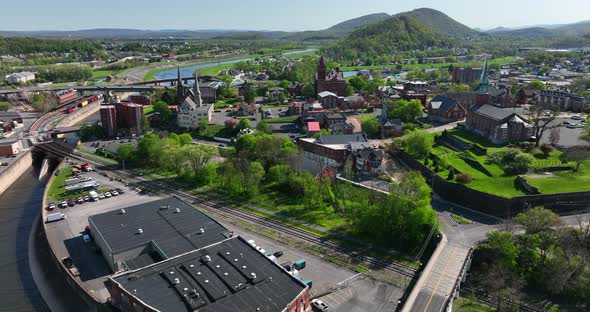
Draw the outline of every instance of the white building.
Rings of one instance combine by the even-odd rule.
[[[189,92],[188,96],[184,100],[178,108],[177,123],[179,127],[187,129],[197,129],[201,123],[205,121],[209,123],[212,117],[214,107],[213,104],[203,104],[201,93],[199,86],[198,78],[195,76],[195,83],[193,87]]]
[[[35,78],[35,73],[31,72],[21,72],[17,73],[14,73],[6,76],[6,80],[10,83],[12,84],[25,83],[28,81],[36,79]]]

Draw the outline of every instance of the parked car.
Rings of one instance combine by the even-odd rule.
[[[104,193],[101,193],[98,195],[99,199],[105,199],[106,198]]]
[[[56,205],[53,203],[49,203],[48,208],[48,210],[52,210],[56,208]]]
[[[110,192],[109,192],[107,192],[103,195],[107,198],[113,197],[112,196]]]
[[[92,199],[88,196],[84,196],[83,200],[85,201],[89,201]]]
[[[566,126],[568,129],[573,129],[577,128],[577,125],[573,123],[571,123]]]
[[[71,199],[72,200],[68,200],[68,206],[75,206],[76,203],[75,200]]]
[[[582,119],[580,115],[574,115],[570,118],[573,120],[580,120]]]
[[[82,236],[83,238],[84,243],[89,243],[91,240],[89,235],[87,234],[85,234]]]
[[[114,196],[118,196],[120,194],[115,190],[110,193]]]
[[[83,197],[79,197],[76,201],[79,205],[80,204],[84,203],[84,198]]]
[[[61,202],[61,207],[64,208],[68,207],[68,205],[67,200],[66,202],[65,200]]]
[[[273,254],[276,258],[277,258],[281,257],[283,254],[283,252],[282,251],[278,251]]]
[[[329,310],[329,308],[327,304],[322,301],[318,299],[313,299],[311,302],[313,307],[318,311],[325,312]]]

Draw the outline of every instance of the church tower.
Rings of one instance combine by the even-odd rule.
[[[480,79],[480,81],[477,89],[476,102],[475,104],[478,105],[490,104],[491,100],[491,96],[489,92],[489,87],[490,83],[488,77],[488,62],[486,58]]]
[[[180,66],[177,66],[177,75],[176,88],[176,92],[177,102],[179,106],[183,101],[185,96],[184,89],[182,81],[180,74]]]
[[[322,81],[326,79],[327,73],[327,69],[323,55],[322,57],[321,55],[320,60],[317,69],[317,79],[318,81]]]

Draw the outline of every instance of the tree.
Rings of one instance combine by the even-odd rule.
[[[162,167],[172,171],[178,176],[180,176],[186,167],[187,156],[183,149],[176,145],[170,145],[166,144],[166,147],[162,149],[162,153],[160,159],[160,164]]]
[[[399,100],[390,105],[387,108],[387,114],[389,118],[399,118],[406,122],[414,122],[416,118],[423,116],[423,108],[420,100],[414,100],[410,101],[404,100]]]
[[[551,145],[556,146],[557,146],[560,140],[560,130],[557,128],[555,128],[550,130],[550,135],[549,140]]]
[[[13,106],[6,102],[0,102],[0,111],[6,111],[12,107]]]
[[[144,131],[144,132],[149,130],[150,128],[150,123],[144,113],[141,117],[141,130]]]
[[[471,91],[471,87],[468,85],[458,83],[460,84],[452,84],[450,88],[449,87],[449,92],[458,93],[462,93]]]
[[[578,147],[573,147],[565,151],[560,157],[564,161],[571,161],[575,162],[574,172],[579,172],[581,165],[585,162],[590,159],[590,151],[587,147],[581,146],[576,146]]]
[[[353,160],[351,156],[348,156],[346,159],[343,169],[344,177],[349,180],[354,178],[354,167]]]
[[[159,100],[153,105],[153,108],[154,112],[158,113],[160,117],[161,120],[165,122],[170,120],[173,114],[167,103],[163,101]]]
[[[541,81],[537,80],[533,80],[527,84],[526,83],[523,87],[523,89],[532,90],[543,90],[547,89],[547,85]]]
[[[518,246],[516,245],[510,232],[504,232],[494,231],[486,234],[487,238],[485,242],[481,243],[479,247],[484,250],[486,250],[492,254],[490,258],[495,259],[506,269],[512,272],[516,270],[517,259],[518,255]]]
[[[183,146],[182,151],[186,154],[186,158],[194,174],[198,174],[207,164],[213,156],[218,155],[218,150],[216,147],[206,144],[199,144],[195,145],[189,145]]]
[[[412,132],[405,137],[404,142],[405,148],[408,153],[413,157],[417,159],[423,159],[429,155],[431,151],[434,144],[434,140],[432,136],[425,132],[420,130]]]
[[[193,140],[192,136],[188,133],[184,133],[180,135],[179,136],[179,141],[181,146],[189,145],[192,144]]]
[[[546,132],[561,126],[558,122],[555,122],[558,116],[557,112],[550,111],[549,117],[545,113],[549,109],[536,105],[532,105],[530,108],[532,119],[533,127],[535,131],[535,147],[539,147],[542,137]]]
[[[120,161],[126,162],[125,161],[129,162],[133,160],[136,152],[137,150],[135,146],[136,145],[128,144],[120,144],[117,150],[117,155]]]
[[[308,83],[309,84],[305,84],[302,88],[302,94],[307,97],[314,97],[316,96],[315,91],[315,89],[313,85]]]
[[[529,169],[531,165],[534,161],[534,157],[530,154],[521,152],[519,149],[513,148],[508,148],[501,151],[494,153],[490,157],[491,161],[495,163],[501,167],[507,174],[517,174],[526,173]]]
[[[268,134],[272,134],[272,130],[269,124],[264,120],[258,122],[256,128],[256,130],[262,133]]]
[[[540,149],[547,158],[553,150],[553,147],[549,144],[545,144],[541,145]]]
[[[285,94],[283,93],[285,92],[281,92],[279,93],[278,102],[279,100],[280,104],[283,104],[285,102],[286,98]]]
[[[279,84],[279,88],[280,87],[286,90],[287,89],[288,89],[291,84],[292,83],[288,80],[281,80]]]
[[[364,77],[360,76],[356,76],[349,79],[349,83],[356,91],[360,93],[361,92],[367,88],[368,84],[367,80]]]
[[[242,118],[236,126],[238,130],[242,130],[251,127],[250,120],[247,118]]]
[[[256,97],[257,95],[256,90],[252,88],[248,88],[245,94],[245,101],[250,104],[255,102]]]
[[[361,127],[364,132],[371,138],[376,138],[379,134],[379,123],[374,116],[365,116],[361,118]]]
[[[515,222],[523,226],[527,234],[536,234],[541,232],[548,231],[552,228],[559,225],[561,222],[558,215],[549,210],[542,207],[535,207],[528,210],[517,215],[514,219]]]
[[[154,165],[158,163],[161,154],[162,148],[162,143],[159,136],[154,133],[146,133],[143,138],[139,140],[137,147],[137,159],[148,164]]]
[[[81,126],[79,131],[78,132],[78,136],[80,137],[81,141],[88,141],[92,139],[100,139],[104,138],[104,129],[100,126],[97,124],[93,124],[89,125],[87,124]]]
[[[274,95],[275,94],[271,92],[271,93],[268,94],[268,102],[271,103],[275,102],[277,100]]]

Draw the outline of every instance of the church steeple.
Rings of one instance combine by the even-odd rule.
[[[321,55],[320,60],[317,69],[317,80],[325,80],[327,75],[327,69],[323,55],[322,57]]]
[[[180,67],[178,64],[177,69],[177,77],[176,86],[177,90],[176,95],[178,104],[182,103],[182,102],[184,99],[185,93],[184,95],[184,90],[182,81],[180,73]]]
[[[487,93],[489,88],[488,69],[488,62],[486,58],[480,79],[479,86],[479,92],[483,94]]]
[[[201,93],[199,84],[198,75],[196,71],[195,72],[195,82],[193,88],[194,96],[193,100],[197,106],[201,106],[202,104]]]

